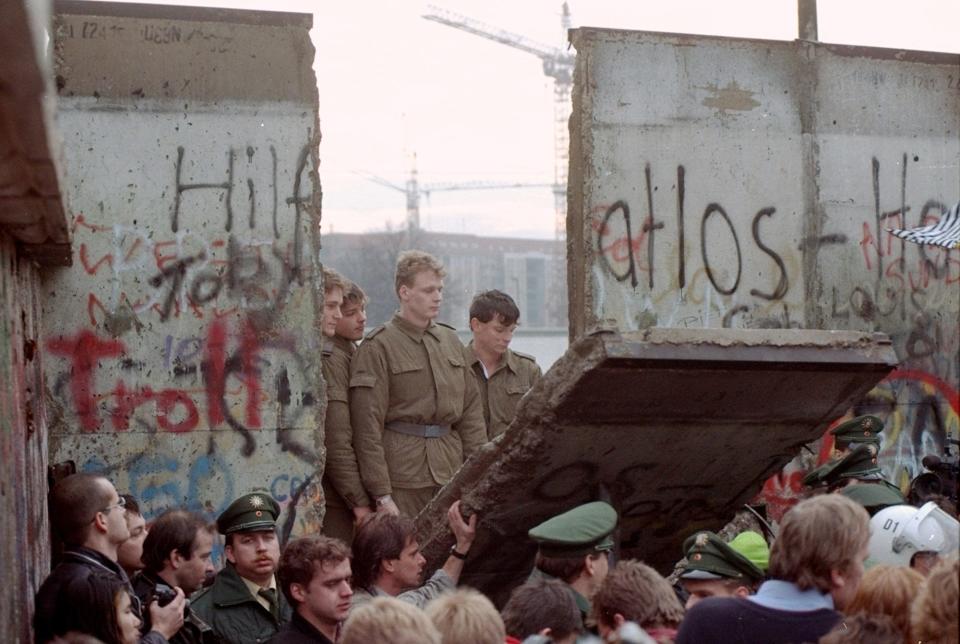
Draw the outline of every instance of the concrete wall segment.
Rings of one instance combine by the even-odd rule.
[[[47,446],[47,421],[43,394],[41,288],[38,270],[32,261],[18,255],[14,239],[0,231],[0,514],[5,518],[0,524],[0,573],[5,582],[0,586],[0,633],[5,641],[32,641],[31,623],[34,595],[50,566],[50,543],[46,500]]]
[[[804,42],[778,42],[585,28],[571,32],[577,55],[571,135],[568,243],[572,338],[593,328],[701,327],[846,329],[887,332],[893,339],[903,369],[854,406],[853,413],[877,412],[888,424],[881,459],[889,475],[902,485],[922,471],[919,459],[926,453],[942,453],[946,438],[960,435],[958,388],[960,381],[960,263],[956,251],[920,247],[892,237],[884,229],[932,224],[943,209],[960,199],[960,55],[931,52],[908,52]],[[797,494],[800,479],[791,473],[788,487]]]
[[[81,469],[105,471],[120,489],[138,496],[148,518],[180,504],[215,517],[235,497],[256,488],[270,492],[283,508],[283,536],[318,529],[322,521],[323,420],[326,394],[320,368],[320,317],[323,289],[318,265],[320,204],[317,101],[309,16],[171,7],[160,9],[102,3],[63,3],[57,18],[58,74],[61,78],[60,125],[64,135],[76,246],[74,268],[48,278],[48,398],[57,411],[51,425],[52,460],[75,460]]]

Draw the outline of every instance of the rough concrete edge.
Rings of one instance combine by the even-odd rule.
[[[860,348],[893,347],[892,339],[886,333],[843,330],[819,329],[726,329],[704,328],[652,327],[639,331],[623,332],[621,336],[625,342],[641,342],[657,345],[711,345],[719,347],[728,347],[742,345],[753,347],[762,346],[828,348]]]
[[[319,91],[314,64],[316,50],[309,33],[312,22],[312,15],[295,47],[304,63],[310,65],[308,76],[312,80],[311,105],[313,117],[312,128],[308,129],[309,155],[304,161],[309,164],[309,178],[311,187],[310,200],[305,205],[306,222],[300,222],[300,226],[309,226],[309,271],[307,287],[311,289],[311,302],[313,310],[311,330],[319,347],[323,345],[323,326],[324,296],[323,266],[319,258],[321,245],[320,227],[322,218],[322,187],[319,175],[319,147],[321,139],[319,105]],[[314,395],[318,403],[314,408],[314,438],[315,472],[303,485],[301,495],[294,504],[294,512],[307,514],[306,521],[311,525],[322,526],[325,515],[325,498],[321,482],[324,473],[326,456],[325,439],[325,421],[327,406],[327,385],[322,372],[322,351],[318,351],[317,360],[311,374],[315,388]],[[285,536],[300,536],[293,532],[295,526],[291,525]],[[299,45],[302,41],[304,45],[302,52]]]
[[[580,29],[572,29],[569,33],[569,41],[577,51],[574,71],[571,114],[569,122],[569,138],[566,235],[568,307],[570,313],[568,321],[568,340],[572,341],[584,333],[589,324],[592,311],[592,299],[589,294],[590,276],[585,273],[588,256],[592,256],[588,249],[590,237],[586,232],[589,221],[589,207],[588,202],[590,191],[586,186],[591,174],[590,160],[592,156],[593,146],[590,114],[592,106],[592,94],[590,90],[589,71],[591,53],[590,42],[581,37]]]
[[[823,286],[819,279],[820,272],[818,264],[821,237],[826,214],[821,199],[819,183],[820,175],[820,151],[817,137],[818,97],[819,82],[817,49],[814,42],[797,41],[795,56],[798,62],[793,94],[801,127],[801,188],[803,209],[801,213],[803,234],[802,253],[802,274],[804,282],[804,326],[808,328],[821,328],[824,316],[820,302]]]
[[[817,48],[828,50],[835,55],[849,57],[861,57],[879,60],[890,60],[936,64],[949,64],[958,62],[960,54],[923,50],[913,50],[833,43],[792,40],[767,39],[686,33],[620,29],[583,26],[577,29],[593,40],[604,38],[609,42],[615,39],[621,39],[626,35],[633,35],[637,37],[651,37],[663,40],[673,40],[682,46],[701,45],[710,42],[721,44],[748,44],[768,47],[775,46],[792,47],[794,43],[801,42]]]
[[[224,8],[181,5],[167,5],[143,3],[109,2],[82,0],[53,0],[54,13],[61,14],[87,16],[122,17],[148,19],[184,19],[208,22],[226,22],[230,23],[269,26],[303,26],[309,31],[313,25],[313,13],[268,11],[232,8]]]
[[[425,571],[427,575],[443,564],[454,541],[447,523],[446,511],[456,499],[462,499],[464,513],[479,514],[478,535],[483,529],[483,516],[485,511],[500,504],[503,499],[503,492],[499,490],[502,477],[491,474],[498,471],[509,479],[514,472],[529,470],[528,465],[540,458],[542,445],[545,438],[544,429],[556,425],[555,409],[578,383],[583,374],[590,371],[607,357],[605,343],[620,336],[610,333],[598,333],[578,338],[520,402],[513,422],[499,438],[486,444],[467,461],[416,518],[417,533],[422,552],[427,559]]]

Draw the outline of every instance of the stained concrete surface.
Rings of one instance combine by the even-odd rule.
[[[895,367],[897,360],[888,336],[838,331],[651,329],[632,333],[600,332],[578,339],[521,403],[516,419],[504,435],[471,458],[417,519],[422,546],[431,566],[441,566],[451,543],[445,516],[446,508],[457,498],[480,517],[477,540],[470,552],[462,583],[479,588],[500,600],[531,571],[535,548],[526,535],[528,529],[553,515],[590,500],[607,499],[622,517],[618,531],[619,557],[640,558],[667,574],[680,555],[681,541],[696,529],[720,529],[769,477]]]

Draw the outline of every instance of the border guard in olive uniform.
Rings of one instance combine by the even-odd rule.
[[[490,440],[503,433],[515,417],[516,407],[520,400],[542,375],[541,370],[532,356],[511,350],[509,346],[518,323],[520,314],[518,307],[510,296],[498,290],[489,290],[476,295],[471,304],[469,314],[473,338],[466,348],[464,353],[478,384],[481,396],[488,436]]]
[[[355,329],[357,312],[362,312],[365,303],[363,292],[355,285],[344,279],[333,270],[324,269],[324,307],[322,330],[324,337],[322,369],[326,383],[327,401],[324,429],[325,464],[322,482],[326,505],[322,533],[351,544],[355,526],[370,511],[371,502],[362,484],[354,448],[348,396],[350,363],[356,348],[354,341],[362,337],[362,320],[359,337],[347,338],[337,334],[345,317],[342,311],[349,310],[353,324],[349,329]]]
[[[351,365],[350,404],[355,446],[360,472],[365,488],[375,501],[377,510],[414,517],[450,479],[468,457],[487,440],[479,392],[464,358],[462,345],[452,328],[435,322],[441,304],[444,272],[442,264],[429,254],[419,251],[404,251],[398,259],[394,286],[401,304],[398,313],[386,324],[371,331],[358,349]]]

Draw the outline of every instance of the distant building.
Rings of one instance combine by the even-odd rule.
[[[567,329],[566,261],[562,243],[554,241],[422,231],[408,232],[404,230],[355,234],[334,233],[323,236],[321,261],[359,283],[371,298],[368,314],[370,326],[381,324],[388,319],[396,308],[393,278],[395,259],[402,249],[419,249],[432,253],[444,263],[448,271],[440,319],[460,329],[468,328],[468,309],[471,298],[479,291],[496,288],[512,295],[521,310],[521,324],[524,329]]]

